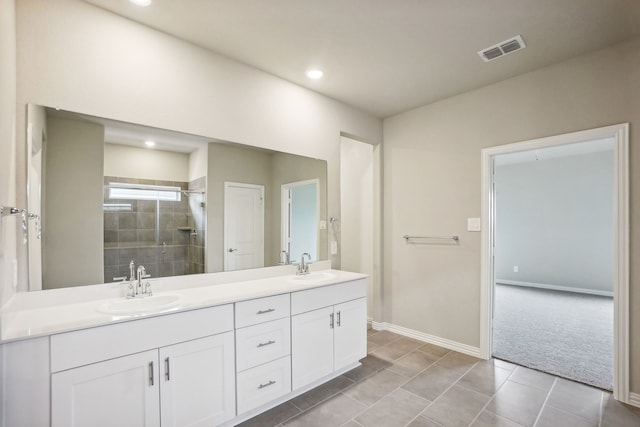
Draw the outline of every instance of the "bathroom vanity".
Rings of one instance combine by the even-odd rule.
[[[248,272],[224,284],[216,274],[199,275],[155,283],[154,295],[144,304],[118,296],[94,298],[82,297],[70,302],[59,296],[45,301],[32,296],[32,301],[2,312],[0,359],[4,394],[1,399],[5,426],[200,426],[235,425],[358,366],[359,360],[366,356],[366,275],[323,269],[304,276],[290,274],[246,280]],[[103,292],[116,292],[114,285],[103,285],[112,289]],[[275,267],[268,276],[281,270]]]

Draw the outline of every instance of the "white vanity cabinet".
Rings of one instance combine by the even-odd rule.
[[[99,324],[86,323],[65,324],[45,335],[12,342],[3,342],[0,346],[0,388],[10,391],[0,395],[0,427],[102,427],[125,426],[129,427],[232,426],[248,419],[356,367],[366,354],[366,278],[354,273],[331,271],[321,276],[334,278],[333,284],[322,285],[306,278],[279,277],[228,286],[212,286],[210,292],[200,289],[184,291],[182,296],[192,308],[160,315],[133,317],[120,322],[115,316]],[[55,306],[27,314],[47,328],[57,319],[49,312],[59,310]],[[87,308],[86,303],[63,310]],[[217,298],[220,305],[204,306]],[[65,326],[77,329],[64,332]]]
[[[160,365],[161,426],[166,427],[191,426],[214,426],[235,417],[235,388],[233,348],[234,344],[233,332],[224,333],[159,349]]]
[[[52,427],[75,426],[124,426],[139,427],[156,426],[160,424],[159,392],[157,351],[149,351],[88,365],[53,374],[51,383],[52,403]]]
[[[294,391],[344,368],[357,364],[359,360],[366,356],[366,280],[358,280],[352,282],[292,293],[292,315],[291,322],[292,344],[292,387]]]
[[[215,426],[235,417],[235,389],[233,305],[203,309],[55,335],[51,336],[52,396],[52,427],[90,426]]]
[[[242,414],[283,396],[291,392],[291,366],[290,293],[236,303],[236,337],[237,403],[238,413]]]

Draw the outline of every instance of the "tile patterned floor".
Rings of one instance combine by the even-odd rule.
[[[325,384],[243,423],[241,427],[339,427],[440,427],[444,426],[505,427],[640,427],[640,409],[624,405],[614,400],[608,392],[495,359],[486,361],[388,332],[370,330],[368,338],[369,354],[362,362],[361,366]]]

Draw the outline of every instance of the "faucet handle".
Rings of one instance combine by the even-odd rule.
[[[125,282],[126,282],[128,278],[126,277],[128,276],[122,276],[118,277],[113,277],[113,281],[116,282],[120,281]]]

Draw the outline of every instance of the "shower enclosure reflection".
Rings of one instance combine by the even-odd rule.
[[[162,277],[187,274],[204,273],[204,189],[205,181],[204,176],[190,182],[147,180],[123,177],[110,177],[106,176],[104,180],[104,282],[107,283],[128,276],[130,261],[145,265],[147,273],[154,277]]]

